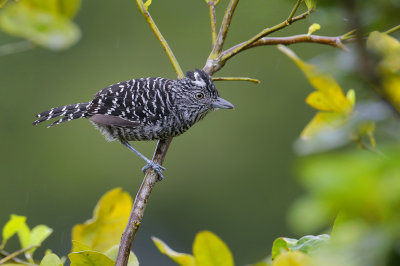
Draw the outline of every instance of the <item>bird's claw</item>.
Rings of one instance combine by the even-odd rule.
[[[145,172],[150,168],[154,170],[158,175],[158,180],[160,181],[164,178],[162,174],[162,171],[166,170],[166,168],[152,161],[149,161],[147,165],[142,168],[143,173],[147,173]]]

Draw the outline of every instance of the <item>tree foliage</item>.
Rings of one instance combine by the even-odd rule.
[[[252,266],[329,265],[367,266],[372,265],[398,265],[400,261],[400,252],[398,244],[400,240],[400,148],[397,140],[391,142],[381,133],[389,130],[392,123],[398,123],[397,117],[400,112],[400,41],[391,34],[400,28],[396,26],[390,30],[378,29],[367,33],[356,18],[363,10],[371,7],[366,3],[361,4],[357,1],[322,1],[321,7],[336,5],[351,14],[352,26],[359,26],[340,36],[333,37],[314,35],[323,26],[315,23],[309,26],[307,34],[279,38],[265,37],[269,34],[283,28],[315,11],[317,2],[312,0],[297,1],[287,20],[273,27],[266,29],[248,41],[222,51],[222,45],[228,29],[221,27],[221,34],[217,34],[215,26],[215,7],[221,1],[205,0],[209,7],[214,48],[205,67],[211,74],[218,71],[228,59],[242,51],[256,46],[277,44],[280,51],[296,64],[314,89],[304,101],[318,111],[299,135],[294,147],[300,155],[308,155],[297,162],[299,181],[306,190],[305,195],[295,201],[288,213],[289,222],[294,230],[302,234],[317,233],[296,239],[284,237],[277,238],[263,260]],[[23,38],[35,45],[54,50],[68,49],[77,42],[81,34],[79,28],[72,20],[81,5],[81,0],[27,0],[13,1],[1,0],[0,5],[0,29],[9,34]],[[68,256],[72,266],[89,265],[114,265],[117,260],[120,237],[128,221],[133,203],[132,196],[118,188],[106,193],[99,201],[94,210],[92,219],[73,227],[71,243],[72,249]],[[65,265],[66,257],[60,258],[49,250],[38,259],[35,251],[53,232],[47,225],[28,226],[26,217],[13,214],[2,229],[2,240],[0,246],[0,264],[7,265],[26,264],[46,266],[55,265]],[[154,237],[153,241],[158,250],[179,265],[188,266],[234,266],[234,255],[220,238],[210,231],[201,231],[195,237],[191,254],[176,252],[160,239]],[[342,49],[336,56],[345,53],[356,62],[348,72],[359,80],[359,88],[342,88],[341,81],[317,64],[306,62],[292,50],[283,45],[295,44],[301,42],[311,42],[328,45]],[[5,251],[9,240],[17,236],[21,249],[11,254]],[[150,24],[154,23],[148,13],[152,0],[138,5]],[[237,2],[232,0],[224,18],[228,25]],[[178,74],[182,73],[167,44],[165,48]],[[359,99],[355,91],[368,90],[373,97]],[[140,264],[132,251],[129,256],[128,265],[133,266]],[[299,5],[306,9],[305,13],[295,18]],[[237,80],[256,81],[249,78],[220,78],[220,80]],[[166,42],[159,33],[161,43]],[[151,29],[158,30],[154,24]]]

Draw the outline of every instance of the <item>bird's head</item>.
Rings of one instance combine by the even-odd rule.
[[[226,100],[220,97],[218,92],[211,78],[207,73],[202,70],[197,69],[194,71],[188,71],[183,79],[178,80],[182,89],[179,98],[179,104],[190,112],[197,113],[198,118],[196,120],[203,118],[208,112],[217,109],[231,109],[235,107],[232,104]]]

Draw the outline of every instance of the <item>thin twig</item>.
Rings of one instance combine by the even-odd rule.
[[[178,76],[183,77],[184,75],[182,70],[180,66],[179,65],[177,60],[165,39],[159,30],[147,9],[146,8],[142,0],[136,0],[139,9],[143,15],[162,46],[168,57],[177,75]]]
[[[229,4],[225,12],[223,20],[221,25],[220,30],[215,43],[211,52],[209,56],[209,59],[214,59],[218,57],[221,52],[223,48],[223,45],[225,41],[234,12],[239,1],[240,0],[230,0]]]
[[[250,46],[257,41],[262,38],[272,33],[282,29],[288,26],[290,24],[287,24],[287,20],[284,21],[272,27],[264,29],[264,30],[247,41],[237,46],[233,47],[235,49],[229,49],[225,51],[221,54],[221,60],[226,60],[238,53],[247,48],[247,46]],[[292,18],[292,23],[305,18],[309,15],[311,11],[306,11],[300,15]]]
[[[141,186],[136,196],[128,223],[124,231],[122,236],[116,261],[116,266],[126,266],[128,262],[131,247],[142,220],[147,203],[153,188],[158,179],[158,174],[150,168],[146,173]],[[159,41],[171,62],[172,65],[178,77],[183,78],[184,76],[183,72],[171,49],[154,22],[144,4],[142,0],[137,0],[137,5]],[[161,166],[167,153],[168,148],[172,141],[172,137],[168,139],[158,141],[157,147],[153,156],[153,161]]]
[[[286,20],[272,27],[265,29],[250,39],[244,42],[234,46],[222,52],[219,56],[214,58],[210,55],[206,62],[206,64],[202,69],[211,75],[213,74],[223,67],[227,60],[241,52],[249,48],[252,44],[256,42],[260,39],[272,33],[282,29],[288,26],[287,20]],[[291,23],[301,20],[307,17],[314,10],[309,10],[291,19]]]
[[[209,12],[211,28],[212,42],[212,46],[214,46],[216,42],[217,37],[216,26],[216,10],[215,10],[217,2],[212,0],[207,3],[209,8]]]
[[[398,25],[384,32],[387,34],[390,34],[398,30],[400,30],[400,25]]]
[[[332,37],[328,36],[311,35],[305,34],[297,35],[286,37],[266,37],[262,38],[254,43],[248,47],[246,49],[258,46],[269,45],[275,45],[280,44],[287,45],[306,42],[313,43],[323,44],[328,45],[345,50],[346,48],[342,42],[341,36]]]
[[[288,24],[291,24],[293,16],[294,16],[298,8],[303,0],[298,0],[295,5],[286,21],[287,21]]]
[[[6,262],[10,260],[14,260],[15,262],[16,257],[20,255],[21,254],[25,253],[27,251],[31,250],[31,249],[39,247],[39,245],[34,245],[18,250],[8,255],[2,259],[0,261],[0,265],[5,263]],[[31,263],[30,265],[32,265]]]
[[[212,77],[212,80],[215,81],[245,81],[252,82],[258,84],[260,83],[260,80],[246,77]]]

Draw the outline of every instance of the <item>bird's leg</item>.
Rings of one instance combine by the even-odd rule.
[[[120,142],[130,150],[134,152],[135,153],[147,163],[147,165],[142,168],[142,170],[144,173],[150,168],[157,172],[158,176],[158,180],[162,180],[164,178],[162,174],[162,171],[167,169],[149,159],[143,155],[131,145],[128,141],[124,140],[120,140]]]

